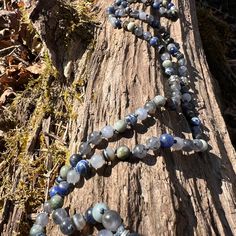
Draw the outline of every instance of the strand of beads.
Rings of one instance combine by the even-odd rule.
[[[162,63],[162,66],[164,70],[164,74],[168,77],[168,83],[170,91],[170,99],[171,103],[169,103],[170,108],[174,110],[181,105],[184,114],[191,128],[192,134],[194,138],[201,138],[202,132],[200,120],[197,115],[191,93],[189,92],[188,81],[188,71],[186,65],[186,61],[183,54],[179,50],[178,44],[171,38],[169,33],[162,27],[160,27],[159,22],[153,16],[137,10],[133,10],[130,6],[130,4],[136,1],[125,1],[119,0],[107,9],[108,18],[114,28],[123,29],[132,33],[136,36],[146,41],[159,52]],[[173,11],[176,17],[177,12],[175,7],[171,1],[165,1],[161,0],[148,2],[154,9],[158,9],[161,16],[167,17],[168,14],[161,14],[164,12]],[[159,29],[159,36],[154,36],[149,32],[144,32],[144,30],[131,21],[127,21],[122,22],[120,18],[128,15],[131,18],[139,19],[146,22],[154,28]],[[176,62],[172,61],[171,57],[176,58]],[[162,10],[165,8],[166,6],[166,10]]]

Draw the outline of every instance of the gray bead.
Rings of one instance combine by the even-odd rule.
[[[103,156],[98,154],[94,154],[89,161],[92,167],[96,170],[102,168],[105,164],[106,163],[104,158]]]
[[[162,61],[169,60],[170,60],[171,57],[169,53],[166,52],[161,55],[161,59]]]
[[[182,101],[185,102],[190,102],[192,99],[191,95],[188,93],[184,93],[182,96]]]
[[[187,67],[185,66],[180,66],[178,70],[180,76],[187,76],[188,72]]]
[[[112,127],[108,125],[104,127],[103,127],[101,131],[101,133],[103,137],[108,139],[112,137],[113,137],[114,133],[114,131],[113,127]]]
[[[196,152],[200,152],[203,148],[203,142],[199,139],[194,139],[193,142],[193,150]]]
[[[130,153],[130,149],[126,146],[124,145],[119,147],[118,147],[116,151],[116,155],[118,159],[123,160],[124,160],[129,157]]]
[[[73,214],[72,220],[77,230],[80,231],[85,227],[86,223],[86,222],[82,214],[75,214],[74,216]]]
[[[126,128],[127,128],[127,124],[126,120],[125,120],[121,119],[123,120],[119,120],[114,124],[114,128],[117,132],[121,133],[125,132]]]
[[[189,83],[189,81],[187,77],[182,76],[181,78],[180,76],[180,80],[183,84],[188,85]]]
[[[104,157],[105,157],[107,161],[114,161],[116,158],[115,152],[114,149],[113,149],[109,147],[108,147],[103,151]]]
[[[104,229],[100,231],[99,231],[97,235],[98,236],[113,236],[114,235],[110,230]]]
[[[146,103],[144,107],[144,109],[146,109],[148,113],[153,115],[154,113],[155,115],[156,109],[156,104],[152,101],[150,101]]]
[[[111,210],[107,210],[102,217],[102,223],[104,227],[108,230],[112,231],[116,231],[121,224],[122,222],[120,215],[115,211]]]
[[[37,236],[39,234],[44,232],[44,228],[40,225],[35,225],[37,224],[34,225],[31,227],[29,235],[32,236]]]
[[[152,137],[150,138],[146,141],[146,145],[148,149],[153,150],[154,150],[154,151],[159,149],[161,144],[160,143],[160,139],[156,137]]]
[[[63,220],[60,225],[60,229],[63,234],[66,235],[70,235],[75,231],[75,227],[73,223],[71,218],[68,217],[64,219]]]
[[[192,142],[192,140],[185,139],[184,141],[183,139],[183,146],[182,150],[186,152],[190,152],[194,150],[193,140]]]
[[[44,212],[49,213],[47,214],[51,214],[51,213],[53,209],[52,209],[49,201],[48,201],[44,203],[43,208]]]
[[[147,150],[145,146],[141,144],[139,144],[135,146],[132,152],[132,154],[136,157],[141,159],[147,156]]]
[[[143,39],[147,41],[151,41],[150,40],[152,36],[153,35],[149,32],[144,32],[143,35]]]
[[[134,10],[128,14],[133,18],[138,19],[139,17],[139,11],[137,10]]]
[[[142,108],[138,108],[135,112],[135,114],[136,114],[138,119],[140,120],[144,120],[148,117],[148,113],[146,109]]]
[[[185,58],[180,58],[182,59],[178,60],[178,65],[181,66],[185,66],[186,64],[186,62]]]
[[[202,139],[199,140],[202,142],[203,146],[201,150],[201,152],[207,151],[208,147],[208,143],[204,140]]]
[[[88,138],[88,142],[94,144],[94,145],[98,145],[102,140],[102,137],[100,133],[101,132],[95,131],[91,133]]]
[[[175,73],[175,69],[172,67],[167,67],[169,68],[165,68],[165,74],[170,75],[174,75]]]
[[[167,11],[167,9],[163,7],[160,7],[159,12],[162,17]]]
[[[79,149],[80,153],[83,155],[88,155],[91,151],[92,150],[90,144],[88,142],[84,142],[80,144]]]
[[[102,223],[102,217],[104,213],[108,210],[109,210],[108,206],[104,203],[97,203],[97,205],[96,203],[92,209],[92,215],[95,220],[100,223]]]
[[[113,16],[115,15],[109,15],[108,18],[109,21],[114,28],[116,28],[116,24],[117,18]]]
[[[143,34],[143,29],[140,27],[136,27],[134,31],[134,34],[139,37],[141,37]]]
[[[166,102],[166,98],[160,95],[158,95],[154,97],[153,101],[156,105],[157,106],[161,107],[159,106],[165,106]]]
[[[140,20],[144,20],[145,21],[147,17],[147,14],[144,12],[140,11],[139,14],[139,18]]]
[[[183,139],[178,137],[174,137],[174,143],[172,147],[174,150],[182,150],[182,149],[184,145],[183,141],[185,141]]]
[[[59,208],[55,210],[54,210],[52,214],[52,218],[55,224],[61,224],[63,220],[64,219],[68,217],[68,215],[65,209],[63,208]]]
[[[47,223],[48,225],[49,219],[48,214],[44,212],[42,213],[40,213],[36,218],[35,224],[37,225],[41,225],[42,227],[46,227]]]

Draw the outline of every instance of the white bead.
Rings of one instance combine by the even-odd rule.
[[[142,108],[138,108],[135,112],[136,115],[138,115],[138,119],[143,120],[144,120],[148,117],[148,113],[146,109]]]
[[[75,170],[74,169],[70,170],[67,174],[67,182],[70,183],[74,184],[74,185],[78,183],[80,180],[80,174]]]
[[[94,154],[91,158],[90,161],[89,161],[93,168],[97,170],[98,169],[105,165],[105,160],[103,156],[98,154]]]
[[[92,210],[92,215],[95,220],[100,223],[102,223],[102,217],[105,211],[110,209],[108,207],[105,203],[98,203],[96,204],[95,204]]]
[[[172,147],[174,150],[181,150],[183,148],[184,144],[184,140],[183,139],[178,137],[174,137],[174,143]]]
[[[108,139],[112,137],[113,137],[114,133],[114,130],[112,126],[108,125],[104,127],[103,127],[101,131],[101,133],[103,137]]]

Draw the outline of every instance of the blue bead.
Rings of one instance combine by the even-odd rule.
[[[55,183],[58,184],[63,181],[65,180],[63,179],[59,176],[55,179]]]
[[[170,148],[174,143],[174,139],[172,135],[168,134],[162,134],[160,137],[161,147],[166,148]]]
[[[121,27],[121,20],[120,19],[116,19],[115,24],[115,25],[119,30]]]
[[[61,196],[65,196],[69,194],[70,190],[70,186],[68,182],[64,181],[62,182],[58,185],[58,194]]]
[[[152,37],[149,42],[151,46],[155,47],[156,45],[157,47],[158,43],[159,39],[156,37]]]
[[[169,51],[171,53],[169,54],[173,54],[172,55],[177,53],[178,51],[177,47],[171,47]]]
[[[175,5],[173,3],[169,3],[167,6],[167,9],[169,9],[173,6]]]
[[[153,21],[152,21],[150,25],[154,28],[158,28],[159,30],[160,26],[160,22],[156,20],[155,20]]]
[[[192,117],[190,121],[191,125],[196,126],[200,126],[201,122],[199,118],[197,117]]]
[[[121,5],[125,8],[128,6],[128,2],[126,1],[122,1]]]
[[[89,162],[86,160],[82,160],[78,162],[75,168],[77,172],[81,175],[85,175],[84,176],[88,174],[89,170]]]
[[[50,197],[52,197],[56,195],[57,193],[58,195],[58,190],[59,190],[58,186],[54,186],[49,189],[49,193]]]
[[[165,70],[165,74],[170,76],[175,74],[175,69],[172,67],[167,67]]]
[[[152,6],[153,8],[159,10],[160,8],[160,3],[156,2],[154,2]]]
[[[201,130],[200,126],[193,126],[191,129],[193,137],[193,138],[200,139],[202,138],[202,128]]]
[[[127,123],[127,124],[132,126],[136,125],[137,121],[137,116],[135,114],[131,114],[127,116],[126,115],[125,119]]]
[[[111,6],[107,8],[106,12],[109,16],[109,14],[114,14],[115,12],[115,8],[112,6]]]
[[[92,224],[96,224],[96,222],[92,215],[92,209],[93,209],[91,206],[90,209],[89,207],[85,213],[84,217],[87,223]]]
[[[81,155],[77,154],[73,154],[72,156],[71,154],[70,161],[70,165],[73,167],[75,167],[80,160],[82,160],[82,159]]]
[[[121,5],[122,1],[123,0],[117,0],[115,1],[116,5],[119,5],[117,6]]]

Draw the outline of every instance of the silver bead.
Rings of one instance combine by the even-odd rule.
[[[174,143],[172,147],[174,150],[182,150],[184,144],[183,143],[183,139],[178,137],[174,137]]]

